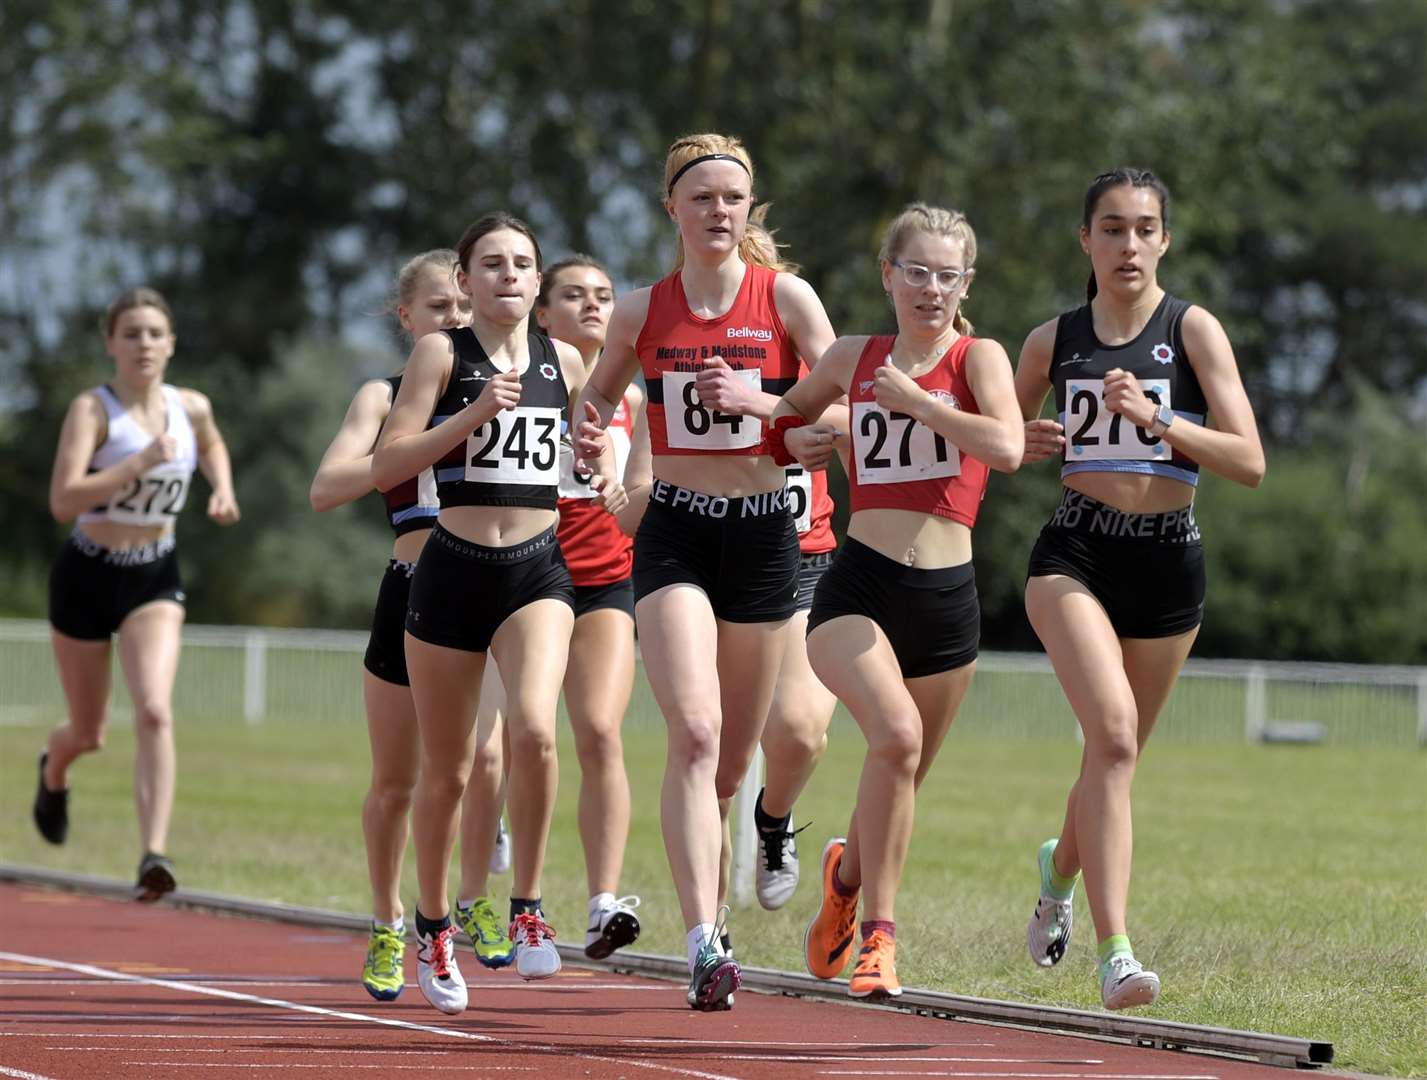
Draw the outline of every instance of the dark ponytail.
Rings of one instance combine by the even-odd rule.
[[[1089,230],[1098,203],[1105,192],[1113,188],[1126,185],[1137,188],[1148,188],[1154,191],[1159,200],[1162,228],[1167,232],[1169,228],[1169,208],[1170,196],[1166,185],[1150,170],[1121,166],[1097,176],[1091,183],[1085,195],[1082,222],[1082,227]],[[1086,289],[1087,303],[1093,300],[1098,291],[1098,286],[1092,269]]]

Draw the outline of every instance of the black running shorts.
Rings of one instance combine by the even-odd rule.
[[[813,554],[801,554],[798,575],[798,589],[797,610],[807,611],[811,609],[817,585],[833,562],[835,555],[835,550]]]
[[[108,640],[132,611],[154,601],[172,601],[182,605],[185,600],[173,535],[140,547],[115,549],[103,548],[77,529],[66,541],[53,564],[49,580],[49,622],[63,635],[81,640]]]
[[[415,563],[393,559],[389,561],[380,586],[364,661],[365,669],[379,679],[396,685],[409,686],[404,647],[404,632],[412,580],[416,567]]]
[[[654,480],[649,503],[635,538],[633,579],[635,602],[666,586],[683,583],[695,584],[707,595],[716,618],[737,624],[786,620],[797,608],[800,553],[797,534],[785,487],[752,496],[713,496]]]
[[[553,528],[530,540],[507,548],[489,548],[457,537],[437,523],[423,548],[411,586],[405,629],[420,641],[470,652],[486,652],[496,631],[511,614],[541,599],[553,598],[574,607],[574,588]]]
[[[588,586],[575,585],[574,611],[576,619],[591,612],[603,609],[612,609],[622,611],[634,618],[634,592],[632,578],[624,578],[612,583]]]
[[[868,617],[880,627],[890,642],[905,679],[925,677],[966,666],[978,656],[980,613],[973,564],[920,570],[895,561],[848,537],[818,585],[808,621],[808,633],[832,619],[852,615]]]
[[[1063,575],[1081,583],[1102,605],[1116,634],[1122,638],[1156,638],[1180,635],[1198,626],[1202,622],[1206,592],[1204,554],[1192,506],[1159,514],[1128,514],[1066,487],[1056,511],[1041,532],[1030,556],[1028,577]]]

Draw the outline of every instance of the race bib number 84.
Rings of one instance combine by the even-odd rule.
[[[505,410],[473,431],[467,438],[465,480],[477,483],[535,485],[556,485],[558,481],[559,438],[562,419],[561,410],[555,407],[518,407],[513,410]]]
[[[696,373],[665,371],[662,376],[667,443],[671,448],[715,450],[754,448],[762,441],[762,421],[754,417],[723,413],[710,409],[700,401],[695,383]],[[734,377],[746,382],[754,392],[761,391],[761,371],[755,369],[732,371]]]
[[[852,403],[852,423],[855,462],[858,484],[888,484],[957,476],[960,471],[959,450],[942,436],[907,414],[888,411],[870,400]]]
[[[1152,436],[1143,428],[1106,408],[1103,401],[1104,379],[1083,379],[1066,381],[1066,402],[1065,431],[1068,442],[1067,460],[1170,460],[1170,449],[1160,438]],[[1141,378],[1139,385],[1148,398],[1156,404],[1171,405],[1169,380]]]

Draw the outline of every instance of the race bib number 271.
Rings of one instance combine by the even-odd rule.
[[[906,414],[887,410],[871,401],[859,401],[852,404],[853,445],[854,463],[859,484],[888,484],[957,476],[961,470],[959,450],[938,433]]]

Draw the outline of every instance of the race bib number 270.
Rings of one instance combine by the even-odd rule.
[[[1066,412],[1064,426],[1068,446],[1067,461],[1100,460],[1171,460],[1170,448],[1161,440],[1122,416],[1107,409],[1104,403],[1104,379],[1072,380],[1066,381]],[[1170,405],[1170,381],[1162,379],[1140,379],[1139,385],[1148,398],[1157,405]]]

